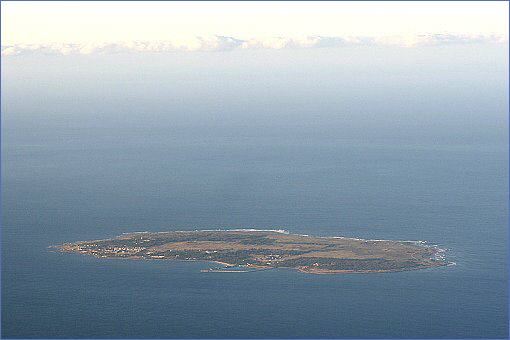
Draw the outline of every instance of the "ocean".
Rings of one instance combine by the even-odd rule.
[[[458,338],[475,337],[494,338],[507,336],[507,154],[505,148],[379,145],[362,145],[341,141],[299,141],[247,138],[239,142],[193,138],[184,141],[161,138],[156,144],[139,142],[117,146],[92,141],[9,146],[3,153],[2,304],[2,337],[169,338],[336,338],[341,337]],[[46,247],[68,241],[104,238],[127,232],[241,227],[285,229],[293,233],[385,239],[424,240],[448,249],[447,257],[457,265],[421,271],[376,274],[312,275],[289,270],[277,270],[238,274],[200,273],[211,264],[162,261],[109,260],[52,252]]]
[[[3,62],[1,191],[2,205],[1,331],[4,338],[508,338],[508,132],[506,62],[495,68],[492,58],[456,47],[449,53],[459,53],[457,66],[448,67],[451,54],[411,49],[376,60],[352,71],[338,63],[328,71],[302,60],[317,60],[323,66],[346,51],[277,52],[252,59],[227,53],[206,54],[207,62],[220,68],[206,68],[203,57],[154,56],[121,62],[119,57],[17,57]],[[284,269],[232,274],[199,272],[212,264],[199,262],[115,260],[52,252],[48,247],[65,242],[113,237],[124,232],[211,229],[281,229],[300,234],[400,240],[423,240],[447,249],[447,259],[457,265],[417,271],[369,274],[313,275]],[[266,69],[267,60],[289,66]],[[177,60],[190,64],[162,70]],[[425,68],[415,71],[415,60],[422,60]],[[398,54],[399,64],[384,68]],[[429,57],[437,62],[424,65]],[[199,64],[200,72],[189,71]],[[498,54],[507,59],[506,49]],[[328,61],[319,57],[329,52]]]

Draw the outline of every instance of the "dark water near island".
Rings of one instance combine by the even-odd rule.
[[[384,93],[386,107],[375,93],[343,105],[341,111],[358,110],[359,120],[338,116],[331,103],[302,100],[291,105],[266,93],[261,105],[237,98],[226,103],[208,98],[213,111],[248,112],[243,118],[216,116],[204,122],[147,115],[148,111],[160,112],[165,109],[127,100],[111,104],[110,97],[123,98],[122,91],[101,95],[89,89],[83,96],[49,97],[59,105],[48,104],[36,90],[25,102],[11,92],[5,95],[13,104],[2,107],[2,337],[103,338],[115,337],[140,338],[372,338],[503,338],[508,336],[507,282],[508,164],[506,96],[472,95],[468,87],[457,87],[457,96],[421,89],[429,104],[391,89]],[[50,252],[46,247],[63,242],[105,238],[132,231],[192,230],[205,228],[240,228],[285,229],[293,233],[382,239],[425,240],[448,249],[448,259],[458,265],[420,271],[373,274],[311,275],[289,270],[271,270],[248,273],[200,273],[211,264],[195,262],[112,260]],[[253,117],[280,111],[281,115],[267,122]],[[181,105],[202,112],[194,97]],[[144,95],[155,95],[156,88],[145,89]],[[115,112],[129,112],[130,118],[124,119]],[[443,112],[442,116],[425,115],[426,112]],[[406,111],[423,117],[407,117]]]

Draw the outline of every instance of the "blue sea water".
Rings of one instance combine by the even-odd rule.
[[[21,57],[2,61],[2,258],[1,331],[4,338],[508,338],[508,188],[507,49],[497,50],[498,62],[479,47],[456,47],[451,49],[380,51],[375,59],[357,63],[360,58],[338,60],[348,53],[370,56],[374,51],[329,50],[268,53],[260,56],[225,54],[141,57],[135,60],[118,57],[44,57]],[[48,246],[70,241],[108,238],[124,232],[208,229],[216,228],[284,229],[300,234],[405,240],[424,240],[448,249],[447,258],[457,265],[420,271],[371,274],[313,275],[282,269],[238,274],[200,273],[211,264],[194,262],[114,260],[51,252]]]
[[[506,148],[433,145],[362,145],[341,141],[240,138],[236,143],[218,138],[210,140],[160,138],[156,144],[139,140],[128,143],[105,143],[96,135],[94,140],[73,140],[35,145],[8,145],[3,154],[2,333],[4,337],[57,337],[204,338],[404,337],[491,338],[507,336],[507,160]],[[107,260],[50,252],[47,246],[67,241],[103,238],[131,231],[183,230],[228,227],[283,228],[295,233],[387,239],[425,240],[449,249],[448,258],[458,265],[429,270],[399,273],[350,275],[311,275],[289,270],[278,270],[240,274],[200,273],[210,264],[157,261]]]

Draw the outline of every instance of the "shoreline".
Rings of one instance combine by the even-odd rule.
[[[178,233],[210,232],[272,232],[281,234],[324,239],[339,239],[360,241],[367,242],[392,242],[409,243],[419,245],[426,247],[440,247],[435,244],[430,244],[425,240],[406,240],[384,239],[371,239],[343,236],[314,236],[306,234],[289,233],[291,232],[285,229],[263,229],[241,228],[237,228],[235,229],[202,229],[186,230],[164,231],[142,231],[124,232],[119,236],[125,236],[143,234],[155,234]],[[94,241],[114,240],[117,237],[110,238],[101,240],[91,240]],[[87,242],[92,242],[90,241],[76,241],[72,243]]]
[[[203,269],[199,272],[224,273],[243,273],[254,272],[273,269],[275,270],[279,269],[283,269],[295,271],[308,274],[319,275],[351,274],[366,274],[389,273],[394,273],[438,268],[450,266],[455,266],[457,262],[446,262],[434,266],[422,267],[417,267],[398,269],[368,270],[327,270],[315,269],[307,270],[306,268],[298,267],[281,267],[261,266],[251,265],[246,268],[252,268],[256,270],[239,271],[231,270],[223,270],[219,269],[217,270]],[[97,259],[128,260],[162,261],[177,262],[193,262],[214,263],[224,265],[226,268],[231,267],[240,267],[237,265],[219,261],[214,261],[189,259],[179,259],[157,258],[148,259],[140,256],[118,257],[113,256],[107,257],[96,256],[86,253],[65,252],[61,251],[54,251],[57,253],[73,253],[77,255],[86,255],[91,256]]]

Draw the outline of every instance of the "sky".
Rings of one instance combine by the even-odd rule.
[[[128,2],[2,2],[2,127],[5,134],[37,145],[36,131],[53,137],[59,130],[64,139],[76,133],[103,133],[109,138],[156,131],[171,135],[217,135],[224,136],[285,135],[359,139],[363,141],[389,139],[412,143],[447,140],[453,143],[483,142],[508,145],[508,2],[444,2],[353,3],[341,2],[227,2],[158,2],[150,3]]]
[[[2,52],[3,56],[21,54],[26,51],[51,51],[64,54],[77,53],[86,54],[108,50],[158,51],[179,50],[229,50],[237,48],[256,48],[319,47],[352,44],[389,44],[409,46],[458,42],[499,42],[508,40],[508,2],[279,2],[122,2],[1,2]]]

